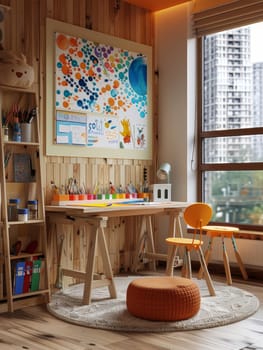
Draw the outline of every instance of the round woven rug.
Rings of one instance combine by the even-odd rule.
[[[221,326],[239,321],[248,317],[255,313],[259,307],[259,302],[256,296],[246,291],[235,287],[217,283],[214,283],[216,291],[216,296],[212,297],[209,294],[206,285],[204,281],[194,280],[199,285],[201,293],[201,308],[197,315],[187,320],[172,322],[149,321],[138,318],[132,315],[127,311],[126,304],[126,290],[129,283],[138,276],[134,277],[115,277],[118,299],[110,299],[107,287],[93,289],[92,294],[92,303],[89,305],[82,305],[83,284],[75,285],[52,295],[51,301],[47,306],[49,311],[55,316],[65,321],[76,324],[88,327],[119,331],[148,332],[156,332],[181,331],[199,329]]]

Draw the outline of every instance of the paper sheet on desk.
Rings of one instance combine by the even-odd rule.
[[[141,199],[142,200],[138,199],[131,200],[131,199],[129,200],[118,200],[114,201],[110,200],[103,201],[88,201],[82,202],[82,203],[78,201],[77,203],[75,202],[69,204],[75,206],[94,207],[105,207],[121,205],[138,204],[143,204],[145,200]]]
[[[141,200],[131,200],[127,201],[117,202],[112,202],[94,203],[72,203],[71,205],[75,206],[94,207],[110,207],[127,206],[146,205],[155,205],[172,204],[172,202],[148,202]]]

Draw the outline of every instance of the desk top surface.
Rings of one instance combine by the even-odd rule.
[[[158,214],[182,211],[186,207],[191,203],[185,202],[180,202],[172,201],[170,202],[151,202],[129,203],[90,203],[71,205],[47,205],[45,208],[47,214],[53,213],[80,216],[122,216],[145,215]]]

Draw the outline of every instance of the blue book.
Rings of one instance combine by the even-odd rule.
[[[25,261],[18,261],[15,266],[14,283],[14,292],[13,290],[14,295],[23,293],[23,289],[25,272]]]

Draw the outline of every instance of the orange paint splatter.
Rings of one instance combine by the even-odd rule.
[[[115,89],[119,87],[120,84],[119,81],[115,80],[113,83],[113,88],[115,88]]]
[[[61,34],[59,35],[58,35],[56,40],[57,44],[58,47],[62,50],[67,50],[69,46],[69,42],[65,35]]]
[[[68,108],[69,105],[67,101],[64,101],[63,103],[63,107],[66,108]]]
[[[81,79],[81,75],[78,71],[75,75],[75,77],[77,80]]]
[[[59,61],[64,64],[66,63],[66,58],[65,54],[61,54],[60,56],[59,54]]]
[[[86,64],[83,62],[80,63],[80,68],[82,69],[86,69]]]
[[[70,38],[70,40],[69,41],[71,46],[77,46],[77,42],[76,38]]]
[[[109,98],[108,101],[108,103],[111,107],[114,106],[114,99],[113,98]]]
[[[70,74],[70,69],[67,65],[63,65],[62,68],[63,75],[64,74],[66,75]]]
[[[88,75],[90,76],[94,76],[95,74],[92,68],[91,67],[88,71]]]

